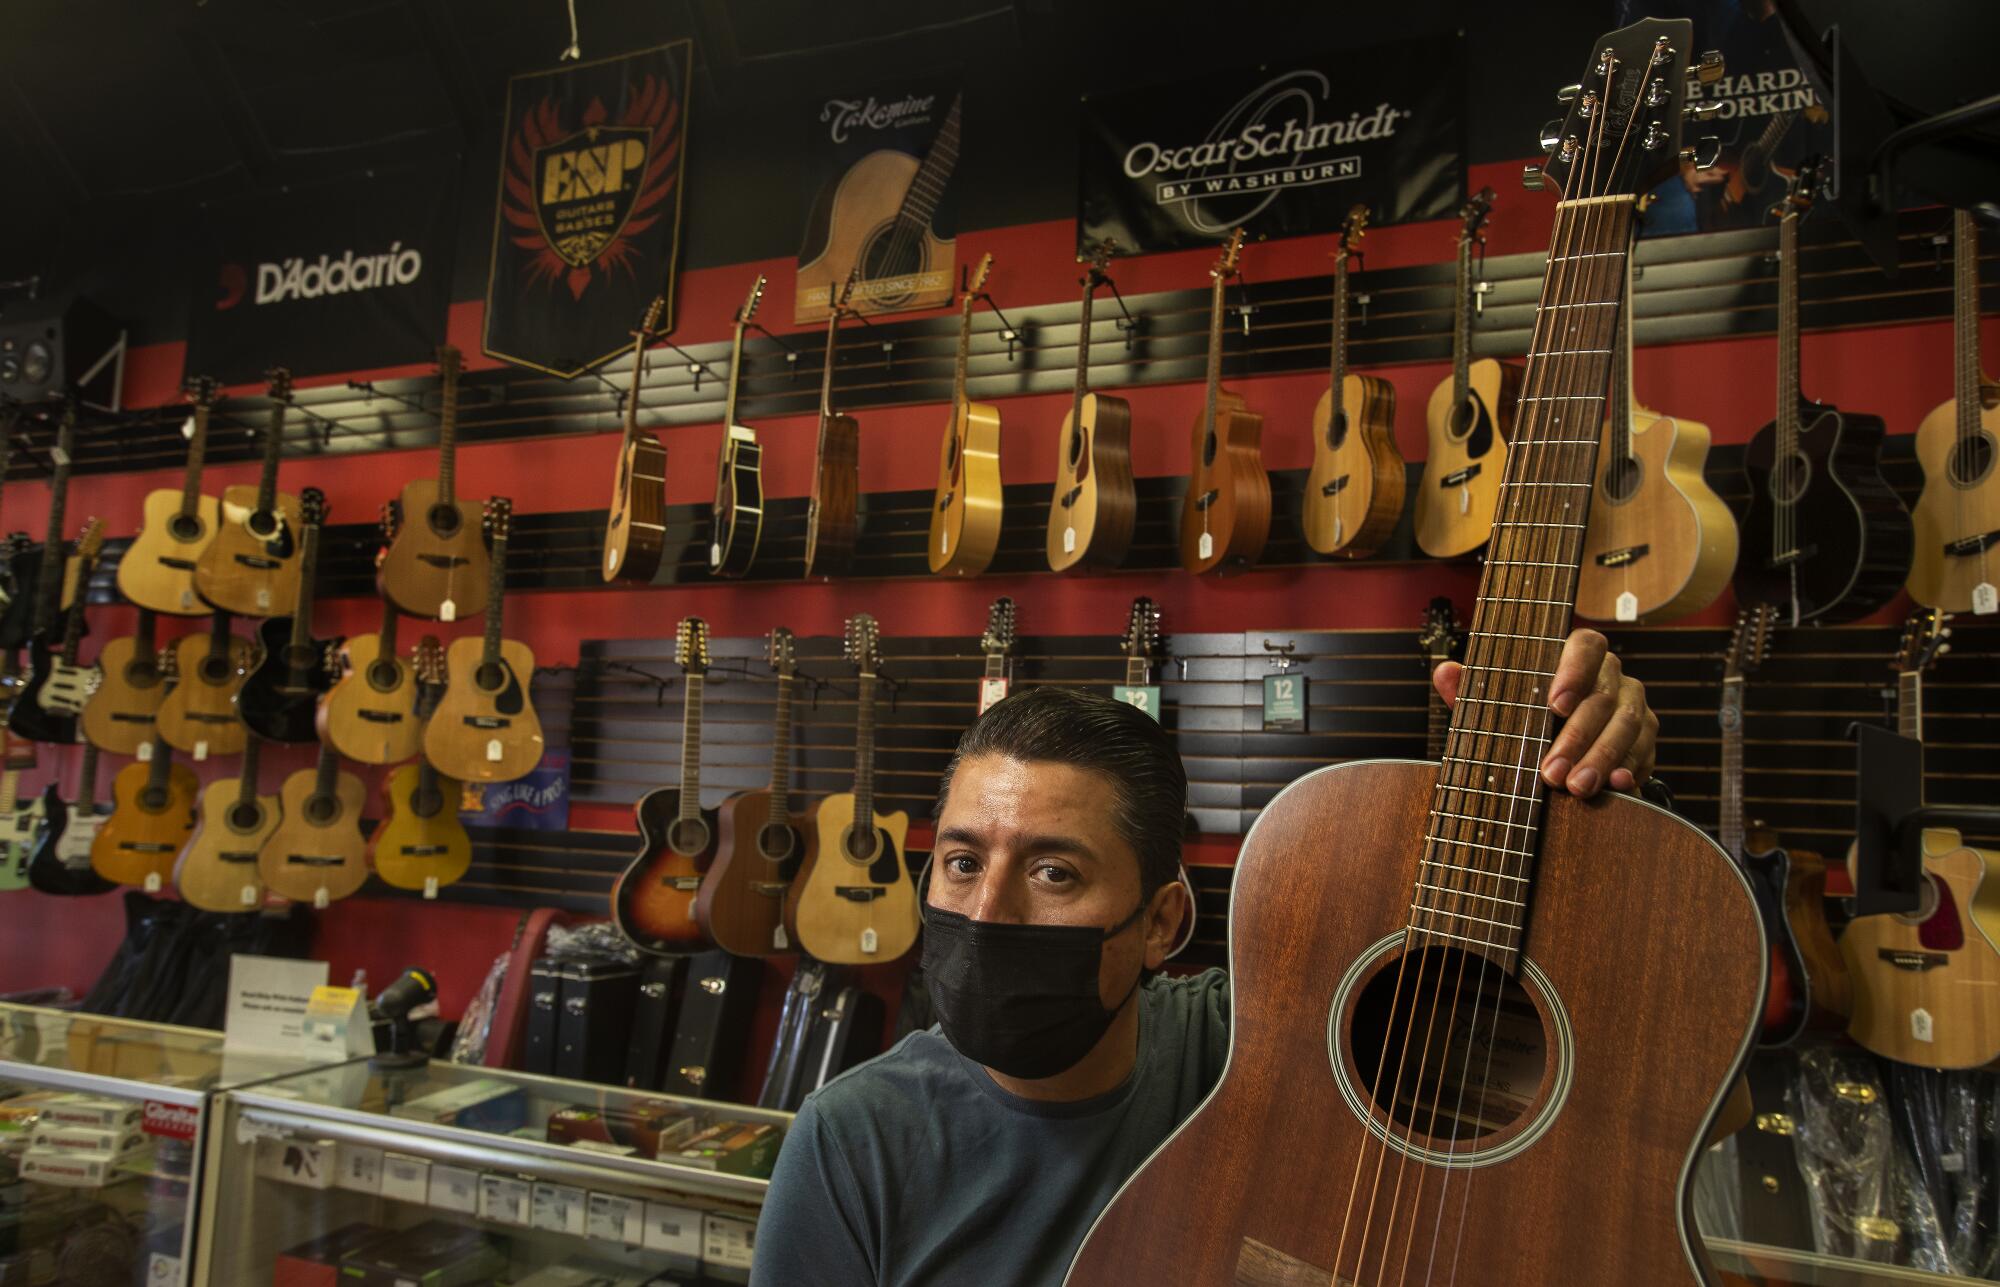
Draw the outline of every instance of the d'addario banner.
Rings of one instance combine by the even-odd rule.
[[[205,239],[189,320],[187,370],[230,383],[256,382],[274,365],[304,376],[430,361],[445,335],[456,231],[456,160],[437,165],[215,202],[204,211]]]
[[[691,43],[683,41],[622,56],[515,76],[509,81],[492,257],[486,296],[484,352],[496,358],[567,379],[630,348],[632,333],[653,297],[663,294],[669,303],[661,324],[670,330],[683,186]]]
[[[1447,37],[1327,54],[1308,62],[1226,73],[1083,100],[1080,164],[1079,247],[1087,250],[1110,238],[1121,255],[1212,245],[1240,225],[1254,238],[1332,233],[1353,205],[1365,202],[1377,224],[1449,216],[1461,205],[1464,183],[1464,65],[1460,41]]]

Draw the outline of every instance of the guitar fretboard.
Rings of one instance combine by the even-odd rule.
[[[683,716],[679,817],[683,820],[692,820],[699,815],[700,762],[702,723],[702,707],[705,679],[701,672],[690,670],[684,676],[685,702]]]
[[[189,444],[179,513],[184,518],[194,517],[199,504],[200,481],[205,465],[205,454],[211,413],[209,399],[205,395],[196,401],[193,412],[193,428]]]
[[[503,528],[496,528],[493,533],[489,577],[489,604],[484,623],[483,652],[483,664],[490,666],[499,662],[502,638],[503,616],[502,608],[505,591],[505,568],[508,544],[508,532]]]
[[[792,730],[792,712],[793,674],[781,670],[776,680],[775,704],[772,740],[772,765],[769,792],[769,821],[771,825],[781,827],[789,825],[789,798]]]
[[[1773,511],[1771,560],[1774,566],[1784,566],[1796,553],[1797,538],[1793,516],[1796,489],[1778,483],[1789,474],[1799,435],[1800,365],[1798,317],[1797,244],[1798,212],[1789,209],[1779,224],[1779,288],[1777,318],[1778,390],[1772,494]]]
[[[1333,317],[1329,435],[1340,434],[1344,412],[1344,379],[1348,369],[1347,348],[1349,329],[1349,286],[1350,252],[1344,244],[1336,255],[1333,300]]]
[[[956,165],[960,138],[961,99],[955,97],[928,154],[913,178],[898,215],[899,230],[905,237],[928,233],[933,216]]]
[[[1954,275],[1955,403],[1957,436],[1961,443],[1970,443],[1980,435],[1982,405],[1980,399],[1978,241],[1976,224],[1968,210],[1954,212]]]
[[[1721,733],[1721,769],[1718,838],[1723,847],[1732,857],[1741,858],[1744,846],[1745,824],[1743,805],[1743,698],[1744,682],[1740,676],[1731,675],[1724,678],[1723,699],[1719,714]]]
[[[1462,405],[1466,398],[1469,388],[1471,304],[1472,294],[1471,271],[1473,236],[1467,232],[1458,241],[1455,281],[1452,352],[1453,360],[1453,406]]]
[[[856,730],[856,769],[854,790],[856,826],[864,829],[872,827],[875,786],[875,750],[876,728],[875,699],[876,675],[865,670],[858,678]]]
[[[455,442],[459,381],[459,369],[456,352],[441,358],[442,390],[439,436],[440,454],[438,492],[440,505],[451,506],[455,501]]]

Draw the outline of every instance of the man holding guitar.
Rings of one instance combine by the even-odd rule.
[[[940,1023],[832,1082],[806,1102],[786,1140],[761,1217],[752,1287],[965,1283],[1058,1285],[1086,1231],[1123,1182],[1203,1099],[1220,1077],[1229,1047],[1230,981],[1221,969],[1183,978],[1156,977],[1188,908],[1179,880],[1187,781],[1171,737],[1154,719],[1109,698],[1052,686],[1028,690],[997,703],[962,737],[939,794],[937,834],[924,902],[924,967]],[[1579,797],[1638,789],[1650,778],[1659,721],[1597,631],[1571,633],[1551,684],[1550,708],[1567,722],[1540,766],[1545,783]],[[1461,667],[1445,661],[1432,679],[1447,702],[1457,700]]]

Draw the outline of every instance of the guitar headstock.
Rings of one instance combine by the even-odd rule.
[[[1016,640],[1016,607],[1011,597],[1001,596],[990,605],[986,627],[981,637],[980,644],[983,652],[989,656],[1005,655],[1010,652]]]
[[[1769,642],[1778,620],[1778,611],[1775,605],[1765,604],[1739,613],[1725,657],[1725,679],[1741,678],[1760,667],[1768,653]]]
[[[441,698],[447,679],[445,647],[437,636],[427,634],[419,640],[413,652],[413,668],[418,688],[419,714],[427,716]]]
[[[1468,199],[1459,212],[1462,223],[1460,238],[1461,242],[1478,243],[1484,239],[1484,227],[1489,218],[1496,199],[1496,193],[1490,185],[1482,188]]]
[[[697,617],[688,617],[680,620],[676,628],[676,662],[687,674],[698,675],[706,673],[710,665],[709,640],[709,628],[705,620]]]
[[[1646,19],[1598,38],[1562,120],[1544,128],[1543,142],[1548,154],[1540,175],[1569,201],[1601,197],[1637,197],[1681,170],[1681,140],[1687,80],[1720,65],[1705,59],[1691,67],[1692,22],[1686,19]]]
[[[965,293],[965,302],[967,306],[984,290],[990,275],[993,263],[993,255],[989,252],[983,255],[976,269],[971,276],[970,281]]]
[[[665,306],[664,295],[654,297],[646,311],[637,330],[633,332],[636,345],[642,349],[658,329],[660,319]]]
[[[1155,602],[1147,597],[1139,597],[1132,603],[1122,647],[1127,658],[1134,660],[1150,660],[1157,652],[1160,641],[1161,613]]]
[[[796,659],[795,636],[788,628],[780,626],[773,628],[768,637],[767,654],[768,665],[781,677],[789,677],[795,673]]]
[[[844,629],[843,651],[847,660],[863,674],[873,674],[879,663],[879,627],[872,615],[862,613],[847,619]]]
[[[760,273],[756,278],[736,318],[737,325],[744,326],[750,323],[761,303],[767,282],[765,275]]]
[[[1090,249],[1086,279],[1092,285],[1099,283],[1106,277],[1110,260],[1115,252],[1116,244],[1115,239],[1107,237]]]
[[[1770,207],[1769,213],[1772,218],[1781,220],[1789,216],[1803,217],[1808,213],[1825,184],[1829,165],[1828,159],[1820,154],[1804,159],[1789,182],[1786,194]]]
[[[301,525],[315,527],[324,523],[328,508],[325,492],[315,487],[306,487],[300,494]]]
[[[1950,649],[1950,615],[1935,609],[1925,609],[1912,614],[1905,622],[1891,668],[1899,674],[1917,673],[1928,669]]]
[[[105,537],[105,524],[100,518],[94,517],[88,519],[77,548],[77,555],[80,561],[87,565],[95,560],[101,552]],[[83,587],[78,587],[80,593]]]
[[[1340,244],[1340,254],[1344,257],[1355,253],[1355,248],[1364,236],[1370,215],[1368,206],[1364,203],[1357,203],[1351,207],[1344,220],[1339,234]]]
[[[487,501],[483,511],[482,522],[483,530],[490,540],[499,541],[507,539],[511,530],[512,504],[511,499],[506,497],[493,497]]]
[[[833,310],[836,316],[844,314],[848,311],[860,270],[857,262],[851,269],[842,287]]]
[[[187,397],[197,408],[211,408],[218,399],[219,391],[219,383],[212,377],[206,375],[191,377],[185,381],[183,387]]]
[[[293,377],[287,368],[279,367],[267,372],[267,396],[276,401],[289,403],[293,394]]]
[[[1426,611],[1418,642],[1423,655],[1433,670],[1440,662],[1454,658],[1461,649],[1464,641],[1463,627],[1456,616],[1455,606],[1449,596],[1434,597]]]
[[[1237,273],[1239,267],[1241,251],[1245,240],[1245,230],[1238,226],[1227,238],[1219,255],[1211,269],[1211,276],[1218,280],[1225,280]]]
[[[441,377],[447,381],[454,380],[462,371],[462,359],[460,351],[454,346],[447,344],[438,347],[436,361]]]

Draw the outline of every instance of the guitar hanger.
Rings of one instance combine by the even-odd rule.
[[[1003,329],[998,333],[1008,346],[1007,359],[1010,364],[1014,361],[1017,343],[1021,341],[1021,333],[1006,316],[990,293],[982,290],[974,295],[975,299],[984,301],[1001,322]],[[960,293],[964,293],[969,284],[971,265],[962,263],[960,267]]]
[[[1134,317],[1130,312],[1114,279],[1108,272],[1099,272],[1098,279],[1101,284],[1108,287],[1121,315],[1113,323],[1121,333],[1125,347],[1129,351],[1143,319]]]

